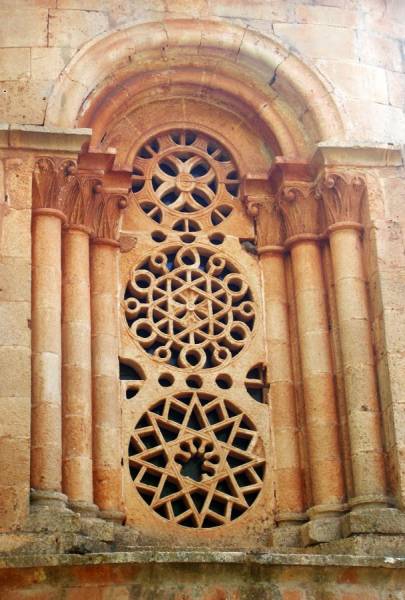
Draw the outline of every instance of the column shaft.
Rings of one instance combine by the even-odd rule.
[[[50,210],[39,213],[33,212],[32,260],[33,264],[32,279],[32,417],[31,428],[31,486],[36,490],[44,492],[61,492],[62,460],[61,409],[61,216],[60,212]]]
[[[272,410],[275,453],[277,520],[288,521],[295,521],[304,512],[303,487],[301,472],[292,364],[288,320],[288,310],[285,269],[283,254],[279,252],[269,251],[260,255],[260,262],[263,276],[266,329],[266,342],[268,353],[268,369]]]
[[[332,257],[343,364],[343,368],[349,428],[354,486],[354,493],[360,503],[362,498],[366,503],[385,502],[386,485],[382,444],[380,415],[377,394],[365,279],[362,260],[362,249],[359,230],[355,228],[340,228],[330,230],[330,241]]]
[[[89,234],[84,231],[73,227],[65,230],[63,238],[63,301],[62,322],[63,342],[62,365],[63,399],[63,489],[73,507],[75,503],[84,510],[87,504],[89,509],[93,504],[92,455],[92,407],[91,384],[91,332],[89,254]]]
[[[117,310],[118,248],[115,242],[96,240],[91,246],[90,254],[91,270],[92,347],[93,421],[93,457],[94,491],[95,502],[104,513],[104,517],[121,518],[122,489],[121,478],[121,432],[120,421],[121,413],[119,389],[118,354],[118,314]]]
[[[344,496],[344,487],[338,435],[338,424],[329,338],[320,248],[315,240],[304,240],[294,244],[291,249],[301,356],[307,430],[308,448],[313,498],[315,505],[322,505],[322,512],[332,511],[342,503]]]

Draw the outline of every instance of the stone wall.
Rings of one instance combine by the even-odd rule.
[[[81,557],[66,557],[59,565],[54,561],[27,561],[22,559],[3,561],[0,566],[0,593],[8,600],[116,600],[150,600],[155,597],[161,600],[404,600],[405,571],[402,564],[394,565],[380,560],[356,561],[349,557],[317,557],[313,558],[295,556],[288,559],[279,555],[247,556],[242,553],[228,554],[224,553],[206,554],[202,556],[161,552],[159,556],[138,553],[116,554],[113,564],[105,564],[102,555],[95,555],[91,558]]]
[[[137,0],[2,0],[0,12],[0,78],[1,84],[0,121],[43,125],[47,102],[55,81],[65,66],[85,43],[99,35],[134,23],[186,17],[199,19],[214,18],[255,29],[265,34],[276,36],[288,46],[296,50],[327,78],[352,127],[354,138],[377,141],[398,142],[405,138],[405,121],[403,112],[405,93],[405,76],[403,72],[403,48],[405,8],[401,0],[288,0],[253,0],[248,3],[237,0],[200,0],[190,3],[183,0],[151,0],[145,3]]]

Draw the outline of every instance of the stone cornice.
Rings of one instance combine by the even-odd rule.
[[[340,167],[355,167],[366,168],[389,167],[397,167],[403,165],[403,159],[400,146],[391,144],[369,144],[352,142],[351,144],[342,142],[333,144],[329,142],[320,142],[312,158],[311,163],[316,170],[325,166]]]
[[[4,148],[24,150],[39,150],[44,153],[49,152],[73,153],[77,154],[85,143],[90,141],[92,130],[88,128],[66,129],[51,128],[42,126],[11,124],[0,124],[0,148]]]
[[[333,554],[327,553],[323,554],[285,553],[252,551],[192,550],[140,550],[130,552],[115,552],[93,553],[85,555],[73,554],[48,554],[13,556],[0,556],[0,569],[15,568],[54,567],[76,565],[127,565],[154,564],[156,569],[161,564],[164,568],[168,564],[218,564],[224,566],[235,564],[240,568],[244,565],[270,565],[312,567],[368,567],[388,569],[405,569],[405,560],[404,556],[379,555]]]

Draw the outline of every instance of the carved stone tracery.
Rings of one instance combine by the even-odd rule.
[[[131,476],[139,493],[147,504],[160,516],[187,527],[198,528],[211,528],[229,523],[243,514],[253,504],[263,485],[265,463],[262,443],[253,424],[237,406],[227,400],[200,392],[176,394],[153,403],[143,415],[136,425],[129,446],[129,461]]]
[[[182,368],[203,369],[227,363],[243,349],[250,337],[255,318],[255,305],[247,282],[234,265],[223,253],[194,245],[160,248],[133,269],[128,285],[125,306],[126,319],[136,340],[155,360]]]
[[[179,231],[194,231],[218,225],[232,213],[234,200],[239,196],[239,175],[233,159],[220,143],[201,132],[190,130],[174,131],[158,134],[143,145],[135,158],[133,170],[133,190],[142,209],[153,221]]]

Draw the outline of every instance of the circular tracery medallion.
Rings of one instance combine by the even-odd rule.
[[[214,527],[229,523],[244,513],[254,502],[262,488],[265,464],[263,445],[253,424],[232,402],[209,394],[187,392],[174,395],[158,401],[145,412],[136,425],[129,446],[129,465],[131,476],[138,492],[149,506],[162,517],[187,527],[204,528]]]
[[[196,369],[211,368],[228,362],[241,351],[250,337],[255,318],[255,307],[247,281],[223,253],[197,245],[164,247],[154,251],[149,258],[134,268],[128,283],[124,302],[126,318],[132,334],[142,347],[156,360],[178,367]]]
[[[203,133],[189,130],[176,131],[156,135],[142,146],[135,159],[133,170],[133,190],[143,211],[156,222],[180,231],[195,231],[208,226],[218,225],[232,213],[234,200],[239,197],[239,176],[233,159],[217,141]]]

